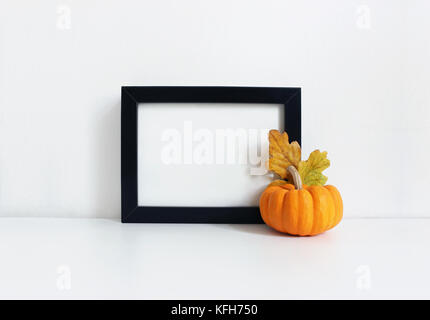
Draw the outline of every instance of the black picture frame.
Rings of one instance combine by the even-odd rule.
[[[301,145],[301,88],[273,87],[169,87],[123,86],[121,94],[121,209],[121,222],[126,223],[238,223],[249,224],[262,223],[258,207],[170,207],[138,206],[138,143],[137,139],[138,127],[137,115],[139,103],[253,103],[284,104],[284,126],[291,140],[298,141]]]

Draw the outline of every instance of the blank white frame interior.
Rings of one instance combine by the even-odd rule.
[[[216,207],[247,207],[258,206],[258,196],[272,179],[271,175],[267,173],[266,164],[268,157],[268,130],[273,129],[284,130],[284,104],[229,103],[139,103],[138,111],[138,206]]]

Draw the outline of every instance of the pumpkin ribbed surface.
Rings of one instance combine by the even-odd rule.
[[[265,223],[278,231],[294,235],[298,235],[302,236],[319,234],[332,228],[338,224],[341,220],[343,215],[343,203],[339,192],[335,187],[330,185],[324,186],[304,186],[298,191],[294,185],[288,184],[278,186],[269,186],[262,194],[260,200],[260,209],[261,215]]]

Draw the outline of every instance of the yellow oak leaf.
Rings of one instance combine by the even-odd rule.
[[[285,132],[281,134],[278,130],[270,130],[269,135],[269,169],[279,175],[283,179],[287,179],[288,177],[287,169],[291,164],[297,168],[301,159],[301,152],[300,145],[295,141],[290,144],[288,134]]]
[[[319,150],[315,150],[309,156],[308,160],[299,162],[298,169],[303,184],[310,185],[319,185],[321,186],[325,184],[328,178],[321,173],[330,166],[330,162],[327,158],[327,152],[320,152]]]

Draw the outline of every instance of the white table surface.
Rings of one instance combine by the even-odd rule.
[[[238,299],[365,298],[430,298],[430,219],[345,219],[338,227],[320,236],[300,238],[280,234],[262,225],[122,224],[118,221],[97,219],[6,218],[0,218],[0,298],[45,298],[66,299],[70,298],[125,299]]]

